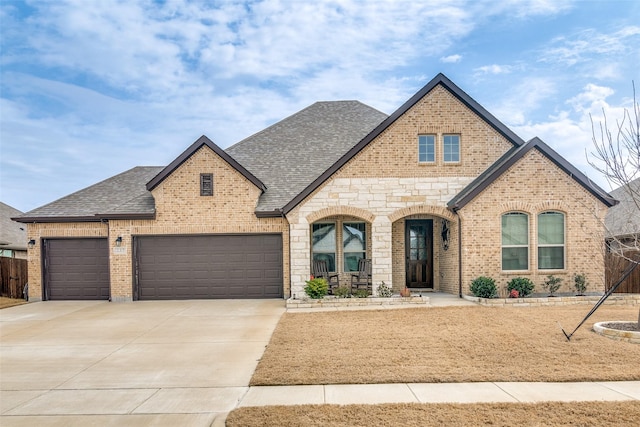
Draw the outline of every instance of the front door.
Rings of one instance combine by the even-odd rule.
[[[405,240],[406,262],[406,286],[412,288],[433,288],[433,220],[407,220],[405,224]]]

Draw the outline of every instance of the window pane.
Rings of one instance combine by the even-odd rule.
[[[335,224],[312,224],[312,251],[315,252],[335,252],[336,235],[335,234]]]
[[[502,248],[502,270],[528,270],[528,247],[523,247],[521,248]]]
[[[419,162],[435,162],[435,135],[419,135]]]
[[[528,217],[526,214],[518,213],[509,213],[502,216],[502,245],[528,245]]]
[[[365,258],[365,252],[359,253],[344,253],[344,261],[345,271],[348,272],[358,271],[359,264],[359,260]]]
[[[554,212],[546,212],[538,215],[538,244],[542,245],[551,244],[564,244],[564,216],[562,213]]]
[[[324,261],[326,262],[328,271],[333,272],[337,271],[336,270],[335,261],[335,253],[313,253],[313,260],[316,261]]]
[[[459,135],[444,135],[443,140],[443,160],[446,162],[459,162],[460,158],[460,154]]]
[[[343,247],[345,252],[358,251],[364,251],[366,247],[365,223],[343,223]]]
[[[538,269],[564,269],[564,246],[558,247],[538,247]]]

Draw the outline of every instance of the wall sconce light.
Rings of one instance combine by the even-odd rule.
[[[115,241],[115,243],[116,247],[120,247],[122,243],[122,237],[120,236],[118,236]]]
[[[36,241],[34,239],[30,239],[28,242],[28,246],[31,250],[32,249],[35,247]]]
[[[448,250],[449,246],[450,230],[450,225],[448,220],[444,219],[442,221],[442,230],[441,235],[443,248],[445,251]]]

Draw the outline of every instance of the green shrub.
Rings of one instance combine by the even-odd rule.
[[[552,275],[548,275],[546,280],[544,281],[542,286],[546,289],[547,289],[550,295],[550,296],[554,296],[554,294],[560,287],[563,280],[562,278],[556,277]]]
[[[351,296],[351,291],[349,287],[345,286],[338,286],[334,291],[334,295],[335,295],[339,298],[350,298]]]
[[[520,298],[526,297],[531,294],[535,286],[531,280],[527,278],[519,277],[515,277],[508,282],[507,287],[509,293],[513,289],[517,290]]]
[[[393,292],[390,286],[386,285],[384,281],[382,281],[382,282],[379,286],[378,284],[377,290],[378,296],[383,297],[391,297],[393,293]]]
[[[365,289],[358,289],[353,292],[353,296],[357,298],[367,298],[369,295],[369,291]]]
[[[328,291],[328,283],[326,279],[322,278],[316,278],[306,281],[306,285],[304,289],[306,294],[313,299],[320,299],[327,295]]]
[[[575,274],[574,277],[574,286],[578,295],[584,295],[588,285],[586,279],[585,275],[581,274]]]
[[[495,284],[495,280],[489,277],[480,276],[472,281],[470,289],[473,295],[477,297],[484,298],[495,298],[498,296],[497,289]]]

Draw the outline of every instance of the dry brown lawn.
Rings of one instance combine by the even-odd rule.
[[[636,427],[640,418],[640,401],[631,402],[589,402],[567,403],[552,402],[535,404],[397,404],[371,405],[318,405],[251,407],[236,409],[227,416],[226,427],[278,426],[302,426],[306,427],[345,426],[418,426],[422,427],[439,426],[467,426],[490,425],[494,427],[505,426],[597,426]]]
[[[23,299],[17,299],[5,297],[0,297],[0,309],[9,307],[17,305],[25,304],[27,302]]]
[[[569,343],[559,329],[558,322],[568,331],[573,330],[591,308],[588,304],[562,307],[512,308],[472,307],[455,307],[365,311],[325,312],[286,314],[282,317],[251,380],[251,385],[336,384],[361,383],[521,381],[593,381],[640,380],[640,345],[614,341],[593,332],[591,328],[594,322],[609,320],[637,321],[638,307],[620,306],[603,306],[580,328]]]

